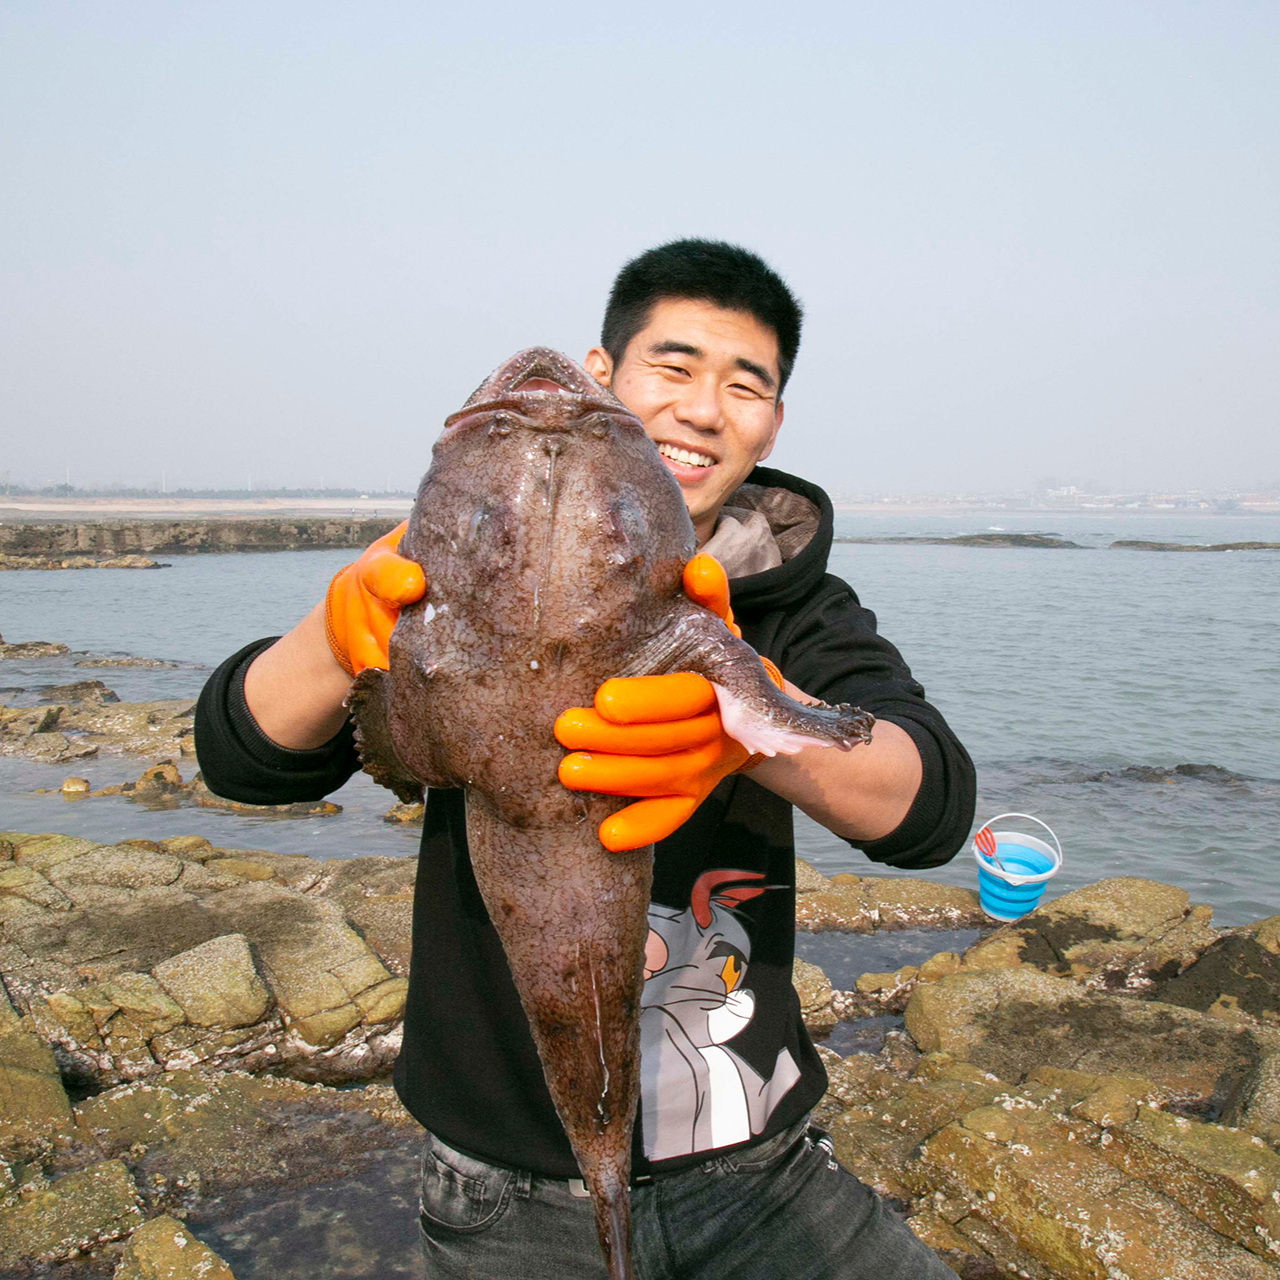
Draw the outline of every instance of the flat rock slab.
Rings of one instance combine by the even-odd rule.
[[[833,930],[868,933],[879,929],[944,928],[978,927],[988,922],[974,891],[908,877],[862,877],[841,873],[813,887],[813,870],[805,864],[805,888],[797,887],[797,928],[813,931]]]
[[[71,1109],[52,1050],[34,1035],[13,1029],[0,1032],[0,1157],[27,1157],[45,1150],[69,1135],[72,1120]]]
[[[130,1238],[112,1280],[235,1280],[232,1270],[220,1257],[194,1237],[180,1221],[168,1215],[161,1215],[138,1228]]]
[[[1192,905],[1186,891],[1159,882],[1133,877],[1116,877],[1088,885],[1057,898],[1015,923],[1001,928],[966,952],[963,961],[965,969],[1000,969],[1025,964],[1057,977],[1066,977],[1110,989],[1148,990],[1157,981],[1166,981],[1195,960],[1220,937],[1210,924],[1212,912],[1208,906]]]
[[[181,1008],[187,1020],[195,1026],[236,1028],[252,1025],[265,1015],[271,1004],[271,994],[257,972],[247,937],[237,932],[213,939],[158,964],[153,972],[155,978]]]
[[[11,708],[0,706],[0,754],[54,763],[79,759],[100,751],[145,754],[167,751],[177,755],[194,755],[193,721],[195,702],[189,699],[131,703],[78,702],[33,708]]]
[[[957,974],[916,989],[905,1012],[906,1027],[922,1051],[944,1051],[1013,1082],[1042,1065],[1100,1074],[1125,1073],[1149,1079],[1189,1105],[1215,1117],[1244,1091],[1262,1063],[1280,1050],[1280,1035],[1269,1030],[1237,1024],[1175,1006],[1089,991],[1074,982],[1020,969]]]
[[[199,836],[104,845],[77,838],[0,832],[0,928],[0,976],[26,1028],[55,1046],[67,1071],[105,1084],[201,1063],[255,1070],[271,1068],[329,1082],[370,1077],[387,1068],[396,1051],[406,992],[412,906],[411,891],[416,866],[412,859],[364,859],[332,863],[265,852],[216,849]],[[357,922],[376,940],[372,948],[353,924]],[[5,1001],[10,1023],[16,1010]]]
[[[144,1221],[137,1189],[125,1165],[120,1160],[107,1160],[68,1174],[54,1182],[31,1187],[12,1208],[0,1209],[0,1265],[13,1267],[34,1261],[47,1262],[65,1260],[98,1245],[126,1237]]]
[[[971,1213],[1004,1233],[1060,1280],[1207,1280],[1275,1280],[1276,1268],[1210,1229],[1178,1204],[1122,1171],[1076,1136],[1068,1124],[1037,1110],[991,1106],[976,1109],[942,1129],[925,1143],[906,1175],[918,1186],[939,1190],[971,1207]]]

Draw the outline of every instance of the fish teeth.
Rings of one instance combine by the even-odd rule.
[[[668,444],[662,443],[657,446],[660,454],[685,465],[701,467],[708,467],[715,464],[715,459],[708,456]]]

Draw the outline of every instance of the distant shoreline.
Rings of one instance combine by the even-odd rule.
[[[412,499],[391,496],[348,499],[314,498],[213,499],[209,498],[0,498],[0,524],[55,521],[93,522],[133,518],[223,519],[274,518],[293,516],[363,518],[409,515]],[[1264,516],[1280,517],[1280,504],[1250,507],[1228,512],[1181,508],[1096,508],[1023,506],[993,507],[975,504],[873,502],[861,503],[833,503],[839,515],[888,515],[981,518],[996,523],[1007,517],[1035,516],[1050,519],[1066,516],[1092,516],[1123,519],[1176,516],[1190,520],[1246,518]]]
[[[0,523],[9,524],[54,521],[107,521],[134,517],[148,519],[218,519],[273,518],[296,516],[318,517],[371,518],[387,515],[407,517],[413,502],[408,498],[306,499],[223,499],[158,497],[154,499],[124,498],[0,498]]]

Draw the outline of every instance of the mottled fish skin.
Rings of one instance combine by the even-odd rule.
[[[543,1065],[548,1087],[589,1190],[610,1280],[631,1278],[628,1191],[631,1137],[639,1092],[639,1017],[653,847],[612,855],[599,844],[596,827],[628,800],[568,791],[555,774],[564,753],[551,733],[555,718],[568,706],[590,706],[599,685],[612,675],[698,669],[768,738],[771,727],[843,747],[869,737],[870,718],[846,709],[807,710],[774,691],[753,651],[682,593],[681,570],[696,548],[682,494],[637,419],[572,361],[546,348],[532,348],[509,359],[447,420],[398,550],[423,566],[427,598],[404,609],[390,641],[390,671],[362,673],[350,699],[365,768],[405,799],[421,786],[466,788],[468,845],[478,885],[505,953]]]

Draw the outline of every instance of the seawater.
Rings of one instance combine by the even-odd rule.
[[[985,516],[841,515],[838,536],[949,535],[989,531],[1057,533],[1085,545],[1083,550],[836,544],[829,567],[852,585],[970,751],[979,769],[979,822],[1007,810],[1027,811],[1047,821],[1062,841],[1066,860],[1045,899],[1107,875],[1138,875],[1175,883],[1214,907],[1219,924],[1239,923],[1280,911],[1280,736],[1280,552],[1178,554],[1105,549],[1116,538],[1176,542],[1280,541],[1280,518],[1167,515],[1027,515],[994,511]],[[127,700],[195,695],[212,666],[247,642],[285,630],[307,612],[350,552],[292,552],[174,557],[166,569],[6,573],[0,577],[0,629],[6,640],[57,639],[78,651],[123,652],[175,661],[174,669],[75,668],[73,658],[0,663],[2,701],[30,701],[41,684],[97,677]],[[335,795],[345,812],[335,818],[262,819],[191,810],[149,812],[115,798],[74,802],[35,791],[83,773],[97,786],[137,776],[138,760],[106,756],[65,767],[0,760],[0,828],[69,831],[108,840],[196,832],[218,843],[331,856],[414,853],[418,833],[380,822],[392,798],[361,775]],[[894,874],[798,814],[799,852],[826,873]],[[976,872],[968,846],[949,865],[915,875],[973,888]]]

